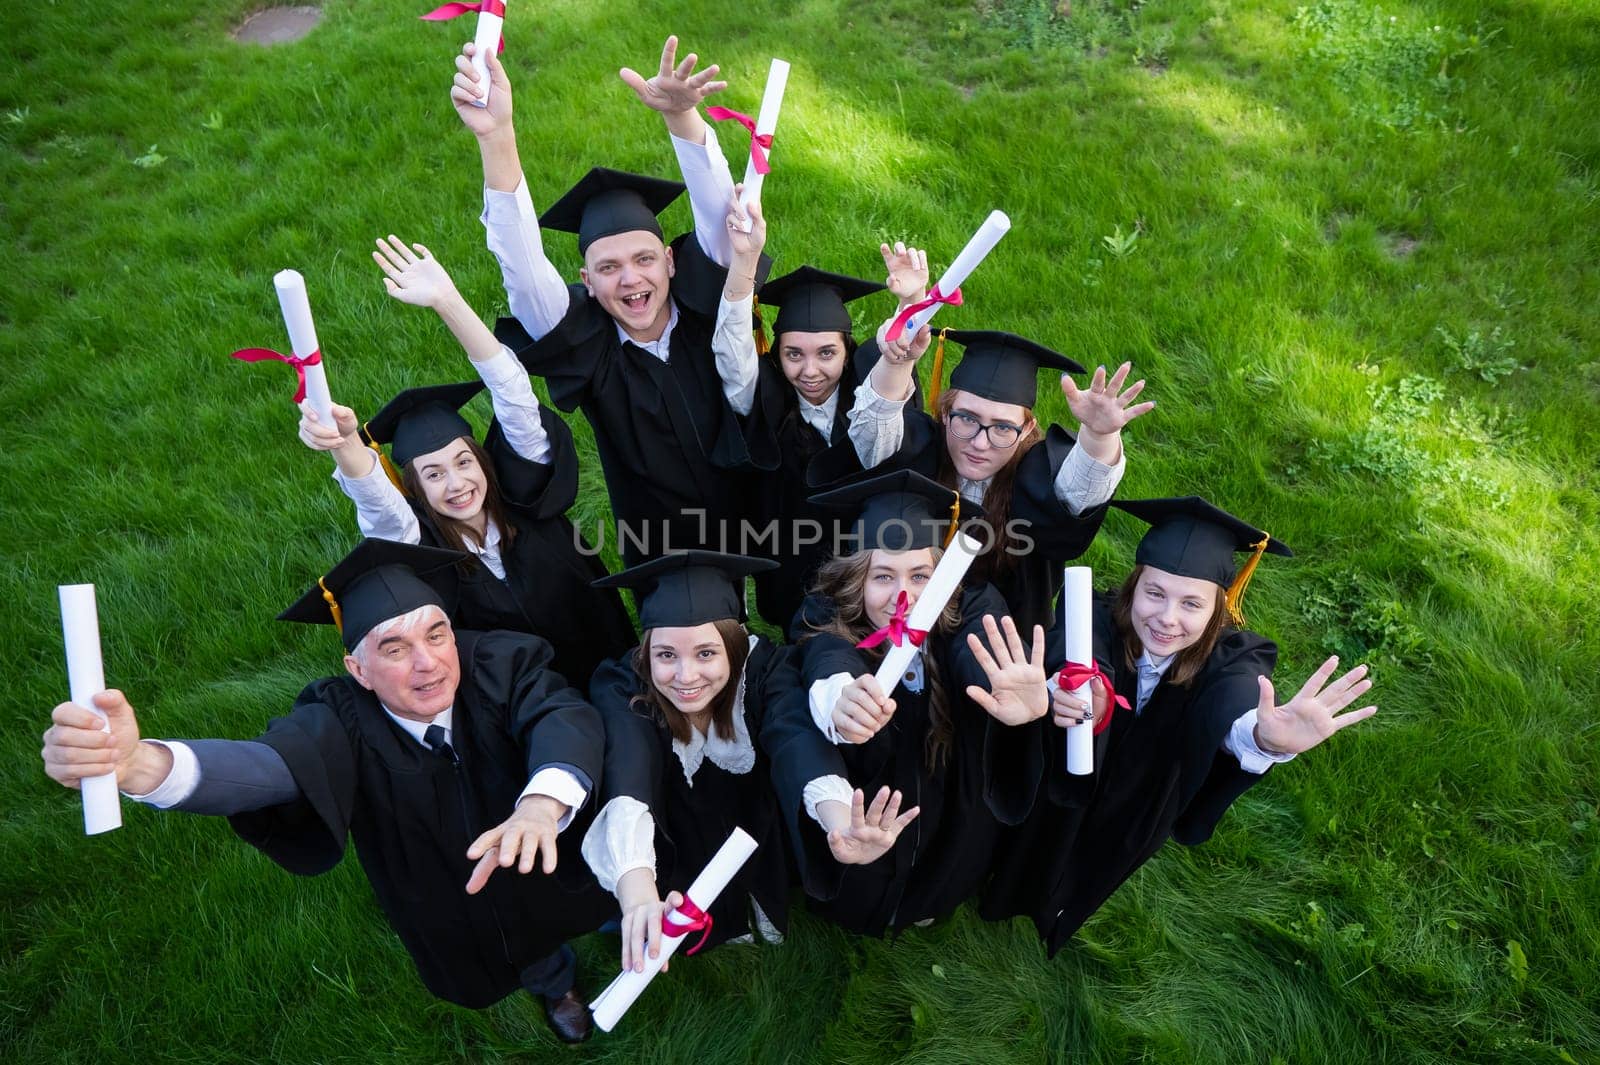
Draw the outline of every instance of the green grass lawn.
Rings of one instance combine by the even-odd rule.
[[[229,361],[233,348],[285,343],[270,276],[287,265],[305,273],[335,396],[368,416],[397,388],[471,375],[437,319],[388,299],[367,251],[388,231],[431,246],[486,318],[504,311],[497,270],[482,241],[477,151],[445,100],[453,54],[472,27],[417,22],[432,0],[328,0],[325,21],[303,42],[261,50],[228,39],[253,2],[7,3],[0,12],[8,74],[0,88],[1,377],[7,734],[0,742],[0,1058],[9,1061],[571,1061],[1600,1062],[1600,691],[1600,483],[1600,5],[1591,0],[1314,0],[1106,0],[956,3],[614,4],[513,1],[508,53],[530,186],[542,206],[592,164],[672,174],[665,132],[614,76],[618,65],[651,66],[668,31],[727,70],[725,104],[754,113],[772,54],[794,63],[765,200],[778,270],[804,263],[875,276],[880,239],[914,239],[945,263],[992,207],[1016,226],[941,322],[1031,335],[1087,363],[1133,358],[1159,408],[1129,432],[1125,496],[1201,493],[1289,541],[1299,557],[1265,562],[1250,591],[1251,624],[1282,644],[1281,681],[1297,684],[1329,650],[1376,665],[1379,715],[1251,790],[1202,849],[1164,851],[1049,962],[1026,925],[985,925],[969,912],[891,943],[859,941],[803,916],[783,948],[729,948],[673,966],[612,1036],[561,1049],[526,995],[475,1014],[430,999],[352,861],[316,881],[291,878],[212,821],[126,805],[123,831],[85,839],[75,798],[42,776],[37,738],[66,690],[54,586],[97,583],[109,681],[129,692],[148,734],[250,736],[339,659],[331,635],[270,620],[353,541],[352,509],[296,437],[288,371]],[[1114,516],[1087,559],[1112,581],[1129,565],[1138,523]],[[591,526],[606,504],[586,425],[573,418],[587,454],[582,513]],[[591,993],[615,972],[614,939],[579,943]],[[571,238],[547,243],[564,273],[579,265]],[[721,140],[738,170],[743,132],[726,126]]]

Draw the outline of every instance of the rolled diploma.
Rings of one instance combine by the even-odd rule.
[[[504,18],[485,9],[479,12],[474,43],[475,47],[471,63],[478,76],[483,92],[482,98],[471,101],[474,107],[486,108],[491,90],[491,80],[487,64],[488,56],[499,48]]]
[[[274,282],[294,356],[304,358],[318,350],[318,342],[303,278],[298,271],[287,269],[274,275]],[[305,367],[306,397],[323,425],[334,427],[331,398],[323,364]]]
[[[105,690],[103,663],[94,584],[58,586],[71,701],[105,718],[103,714],[93,703],[91,697]],[[93,835],[116,829],[122,825],[116,774],[111,773],[81,780],[81,790],[86,834]]]
[[[772,135],[775,130],[790,69],[789,62],[774,58],[769,69],[769,74],[756,124],[756,135]],[[765,176],[756,170],[753,156],[748,160],[740,206],[748,205],[752,200],[759,201]],[[770,150],[768,156],[770,163]]]
[[[1092,597],[1092,571],[1090,567],[1074,566],[1065,568],[1065,579],[1061,598],[1064,616],[1064,648],[1067,661],[1087,665],[1093,662],[1091,601]],[[1093,771],[1093,721],[1086,721],[1066,728],[1067,772],[1073,775],[1090,775]],[[1092,700],[1091,686],[1086,682],[1074,691],[1074,695],[1085,700]]]
[[[948,550],[944,554],[907,618],[908,628],[930,631],[957,589],[960,582],[982,549],[982,544],[964,533],[959,533]],[[890,696],[898,685],[918,648],[908,639],[899,645],[891,645],[876,674],[876,679],[885,696]]]
[[[955,292],[1012,227],[1008,216],[1000,210],[993,210],[943,274],[936,285],[939,292],[947,296]],[[905,335],[914,337],[918,330],[929,323],[942,304],[937,304],[918,312],[906,321]]]
[[[659,957],[653,959],[646,955],[644,971],[625,970],[591,1003],[595,1023],[604,1031],[611,1031],[677,949],[688,936],[669,937],[664,934]],[[757,848],[757,842],[740,828],[736,828],[688,888],[687,897],[705,911],[709,911],[716,899]],[[677,911],[669,911],[665,919],[671,919]]]

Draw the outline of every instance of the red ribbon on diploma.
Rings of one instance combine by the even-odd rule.
[[[283,354],[272,349],[256,348],[248,348],[232,352],[230,357],[252,363],[260,361],[280,361],[294,368],[297,376],[298,385],[292,401],[297,404],[305,398],[306,388],[305,367],[319,365],[321,361],[320,348],[304,358]]]
[[[773,139],[771,134],[757,134],[755,121],[747,115],[730,109],[718,106],[709,106],[706,110],[707,115],[714,121],[732,120],[747,129],[752,138],[750,154],[756,172],[763,175],[770,173],[770,165],[765,153],[771,148]]]
[[[940,292],[936,283],[926,298],[910,305],[900,312],[892,322],[886,334],[886,339],[892,342],[899,339],[912,316],[937,304],[960,306],[963,301],[961,290],[957,288],[955,292],[947,296]]]
[[[1063,690],[1074,690],[1095,678],[1099,679],[1113,697],[1113,704],[1110,712],[1094,723],[1093,734],[1098,735],[1108,726],[1116,708],[1131,709],[1130,704],[1126,698],[1116,693],[1112,683],[1096,662],[1089,665],[1069,662],[1063,666],[1057,677],[1059,687]]]
[[[866,649],[871,648],[887,640],[900,647],[908,638],[913,646],[922,646],[928,634],[927,630],[911,629],[905,621],[909,610],[907,592],[901,591],[898,596],[896,608],[888,625],[878,630],[856,645],[857,648]]]
[[[701,932],[701,936],[694,946],[685,951],[687,955],[694,955],[704,944],[712,929],[713,921],[712,916],[703,910],[685,894],[682,904],[674,909],[671,914],[663,917],[662,930],[665,935],[676,938],[697,930]],[[678,921],[679,917],[688,918],[684,921]]]
[[[426,14],[419,17],[423,20],[440,21],[453,19],[468,13],[486,13],[504,18],[507,11],[503,0],[476,0],[472,2],[458,1],[447,3]],[[497,46],[497,52],[503,52],[504,48],[503,34]]]

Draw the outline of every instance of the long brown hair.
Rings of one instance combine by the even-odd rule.
[[[812,587],[814,593],[829,598],[834,610],[824,623],[817,625],[807,624],[812,631],[801,637],[802,643],[821,634],[830,634],[855,645],[872,633],[873,627],[866,614],[864,593],[872,552],[867,550],[831,559],[820,567]],[[930,771],[938,769],[948,757],[953,738],[953,718],[936,656],[924,655],[928,688],[930,725],[925,744],[926,763]],[[960,593],[948,602],[929,635],[945,636],[954,631],[960,620]],[[876,666],[887,652],[887,643],[861,652]],[[940,547],[929,548],[935,567],[944,552]]]
[[[708,711],[711,716],[711,729],[720,739],[731,740],[734,736],[733,715],[735,711],[734,700],[749,653],[749,636],[746,628],[738,619],[728,618],[712,622],[723,643],[730,665],[729,677],[721,690],[714,696]],[[674,739],[681,743],[689,742],[693,729],[688,717],[676,708],[657,688],[652,677],[650,663],[650,648],[654,629],[644,631],[639,645],[632,654],[632,665],[641,686],[641,694],[635,695],[632,701],[646,707],[657,720],[665,724]]]
[[[467,552],[469,542],[481,550],[485,540],[467,522],[440,514],[429,504],[416,469],[416,463],[413,459],[405,464],[401,476],[403,489],[419,506],[438,532],[443,548]],[[506,512],[490,456],[471,435],[458,438],[464,441],[483,471],[485,486],[483,510],[488,520],[499,528],[503,545],[510,546],[517,529],[506,520]]]
[[[991,480],[983,498],[984,519],[995,534],[989,549],[973,563],[972,580],[993,582],[1016,566],[1014,555],[1006,550],[1006,526],[1009,520],[1016,473],[1025,454],[1045,438],[1030,408],[1023,407],[1024,421],[1033,423],[1032,428],[1013,445],[1012,454]],[[959,477],[945,441],[941,439],[939,454],[939,480],[948,487],[959,490]],[[963,392],[958,389],[947,389],[938,396],[937,415],[942,433],[948,432],[948,418]]]
[[[1165,676],[1172,684],[1184,686],[1200,672],[1222,635],[1233,627],[1229,619],[1223,590],[1219,587],[1212,613],[1197,642],[1179,652]],[[1123,634],[1122,645],[1126,668],[1133,669],[1143,649],[1131,622],[1132,605],[1138,583],[1146,567],[1137,564],[1119,590],[1113,608],[1114,626]]]

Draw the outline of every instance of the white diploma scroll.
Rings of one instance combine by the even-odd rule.
[[[1011,228],[1011,223],[1005,212],[993,210],[937,282],[937,292],[948,297],[957,290]],[[905,336],[914,337],[919,330],[930,322],[942,304],[935,303],[929,307],[917,312],[908,319],[905,328]]]
[[[310,310],[304,280],[298,271],[287,269],[274,275],[274,283],[289,336],[293,355],[298,359],[304,358],[319,350],[317,336]],[[306,386],[306,398],[324,426],[335,427],[331,398],[323,364],[304,367]]]
[[[478,83],[483,91],[482,97],[471,101],[474,107],[487,108],[491,89],[491,78],[488,67],[488,57],[498,50],[502,34],[503,16],[490,10],[493,5],[485,3],[479,13],[476,28],[474,53],[471,64],[478,76]]]
[[[103,663],[94,584],[58,585],[71,702],[104,716],[91,700],[93,696],[105,690]],[[93,835],[120,828],[122,824],[116,774],[111,773],[81,780],[81,790],[86,834]]]
[[[689,933],[683,936],[663,937],[659,957],[652,959],[646,954],[644,971],[624,970],[591,1004],[594,1022],[604,1031],[611,1031],[685,939],[696,933]],[[707,913],[720,894],[757,848],[757,842],[741,829],[736,828],[691,884],[685,895]],[[677,911],[668,911],[664,919],[670,920]]]
[[[923,591],[909,613],[906,623],[910,629],[931,630],[948,603],[958,590],[960,582],[983,549],[978,541],[964,533],[958,533],[940,560]],[[890,697],[898,685],[918,648],[907,639],[897,646],[891,643],[875,677],[885,696]]]
[[[1089,665],[1093,663],[1092,618],[1092,569],[1084,566],[1072,566],[1065,569],[1065,580],[1061,597],[1064,615],[1064,649],[1067,662]],[[1067,772],[1073,775],[1090,775],[1093,771],[1094,721],[1086,721],[1066,728]],[[1092,701],[1091,686],[1086,682],[1072,693],[1084,701]]]
[[[757,117],[755,135],[774,135],[791,65],[783,60],[774,58],[771,63],[760,110]],[[753,154],[747,163],[740,206],[748,205],[752,201],[759,201],[765,176],[757,171]],[[746,232],[750,223],[746,219]]]

